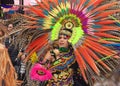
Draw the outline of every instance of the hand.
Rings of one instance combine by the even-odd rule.
[[[23,54],[23,52],[19,52],[17,57],[20,58]]]
[[[23,60],[27,57],[26,56],[24,53],[21,57],[21,60]]]
[[[60,53],[58,49],[54,49],[53,52],[54,52],[57,57]]]

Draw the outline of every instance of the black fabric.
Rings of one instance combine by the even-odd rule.
[[[73,78],[74,81],[74,85],[72,86],[89,86],[88,83],[87,85],[83,78],[80,74],[74,73]]]
[[[14,67],[16,65],[16,61],[15,61],[19,52],[17,48],[16,49],[14,45],[11,45],[10,41],[9,43],[9,38],[6,38],[5,43],[6,48],[8,48],[8,52],[12,63]]]
[[[74,71],[73,75],[73,79],[74,83],[73,86],[89,86],[85,81],[81,75],[79,71],[78,73],[79,66],[78,68],[78,63],[76,61],[71,67]]]
[[[9,4],[14,4],[14,0],[1,0],[1,4],[6,4],[4,5]]]
[[[16,50],[14,45],[12,45],[8,48],[8,52],[10,56],[13,66],[16,65],[16,61],[15,60],[17,57],[19,51],[17,49]]]

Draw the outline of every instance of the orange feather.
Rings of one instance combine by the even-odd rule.
[[[37,0],[36,1],[38,4],[40,9],[44,9],[49,10],[46,6],[45,8],[45,5]]]
[[[41,17],[45,18],[45,16],[43,12],[41,12],[43,11],[39,9],[32,6],[31,5],[30,10]]]
[[[120,39],[120,37],[114,36],[113,35],[101,32],[98,32],[94,33],[94,35],[104,37],[113,38]]]
[[[95,22],[95,24],[112,24],[116,22],[115,20],[105,20],[103,21]]]
[[[95,12],[99,11],[103,12],[102,11],[118,3],[118,0],[117,2],[109,3],[101,6],[91,11],[91,13],[95,13]],[[98,4],[100,4],[99,2]]]
[[[90,0],[86,7],[84,8],[86,8],[93,4],[94,2],[95,4],[95,0]]]
[[[91,6],[93,6],[95,9],[96,7],[97,6],[103,1],[105,0],[90,0],[90,3],[85,7],[83,8],[86,8],[87,6],[87,8]],[[94,12],[91,12],[94,10],[90,10],[92,11],[89,13],[89,15]]]
[[[100,3],[104,1],[105,0],[95,0],[95,2],[93,6],[95,7],[99,5]]]
[[[101,65],[102,65],[107,69],[111,71],[111,69],[102,61],[99,61],[101,59],[91,50],[87,47],[86,48],[86,49],[90,56],[91,55],[97,62],[98,60]]]
[[[93,45],[100,50],[105,52],[109,54],[110,55],[117,53],[116,52],[106,47],[105,47],[98,43],[88,40],[86,40],[87,42]]]
[[[95,19],[101,17],[108,17],[106,16],[111,15],[117,12],[120,12],[119,8],[118,10],[114,10],[106,11],[100,13],[94,16],[93,19]]]
[[[88,41],[86,41],[87,43],[85,45],[87,46],[96,52],[98,52],[107,56],[112,55],[110,52],[106,51],[107,50],[101,49],[100,47],[97,46],[92,44],[91,42]],[[89,44],[88,43],[89,43]]]
[[[77,10],[79,10],[85,2],[87,0],[80,0],[80,4],[79,2]]]
[[[114,43],[114,42],[103,40],[100,38],[95,38],[88,36],[85,38],[99,43],[100,42],[101,43],[110,44]]]
[[[115,58],[120,58],[118,55],[117,57],[117,52],[108,48],[101,45],[97,43],[93,42],[89,40],[92,45],[95,45],[92,47],[94,47],[100,51],[98,52],[103,51],[103,53],[107,53],[105,55],[114,57]],[[87,42],[88,42],[88,41],[87,40]]]
[[[42,0],[42,1],[49,11],[50,6],[49,5],[48,0]]]
[[[50,2],[56,4],[57,7],[58,4],[58,0],[49,0]]]
[[[31,50],[37,46],[43,41],[48,38],[48,34],[45,34],[41,36],[35,40],[30,43],[27,48],[26,51],[27,52],[31,51]]]
[[[24,17],[31,20],[39,20],[37,18],[31,17],[23,14]]]
[[[80,46],[82,47],[79,47],[80,52],[85,59],[89,65],[94,71],[98,76],[100,72],[95,63],[91,56],[89,55],[84,46]]]
[[[105,28],[98,29],[95,31],[102,32],[113,30],[116,31],[120,30],[120,27],[115,27],[113,28],[109,28],[107,29]]]
[[[80,68],[81,73],[85,81],[88,82],[86,76],[85,72],[86,68],[86,67],[85,63],[77,49],[74,51],[74,52],[76,56],[76,59]]]
[[[48,40],[45,40],[40,43],[33,49],[32,50],[25,59],[25,62],[29,60],[31,55],[35,52],[39,50],[37,49],[39,49],[43,46],[45,46],[48,42]]]
[[[111,26],[102,25],[102,28],[98,28],[101,29],[112,29],[110,30],[114,29],[117,29],[119,27]]]

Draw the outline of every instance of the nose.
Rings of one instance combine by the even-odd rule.
[[[63,42],[65,40],[62,38],[61,37],[60,42]]]

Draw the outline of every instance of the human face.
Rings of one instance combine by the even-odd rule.
[[[60,35],[59,38],[58,43],[59,47],[63,47],[67,48],[68,46],[68,37],[65,35]]]
[[[8,29],[9,31],[13,29],[13,24],[9,24],[8,27]]]

